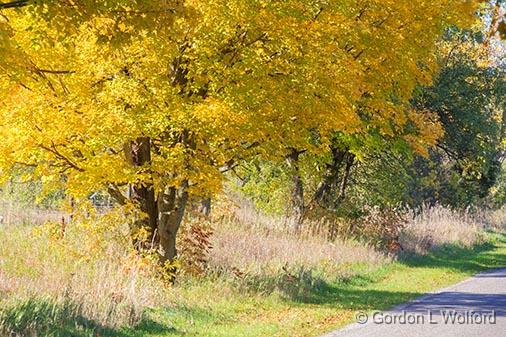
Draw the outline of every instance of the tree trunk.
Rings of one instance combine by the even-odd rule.
[[[501,121],[500,131],[497,149],[498,149],[496,157],[497,161],[502,164],[504,160],[506,157],[506,151],[505,151],[503,146],[501,145],[503,144],[506,137],[506,103],[502,105],[505,107],[503,109]]]
[[[143,214],[133,221],[132,231],[133,243],[137,249],[156,248],[158,252],[160,263],[164,264],[168,261],[173,262],[177,255],[176,242],[177,234],[183,220],[188,200],[188,181],[184,181],[179,187],[168,186],[161,192],[156,195],[152,184],[144,182],[135,183],[130,186],[126,197],[117,186],[111,185],[108,188],[109,193],[115,200],[121,204],[126,204],[129,200],[135,202]],[[125,157],[128,163],[135,167],[139,167],[147,166],[151,160],[151,141],[148,137],[143,137],[124,145],[124,151]],[[148,230],[149,236],[146,241],[141,241],[137,234],[140,229]],[[205,203],[208,211],[210,208],[210,199]]]
[[[160,262],[163,264],[168,261],[172,262],[177,255],[176,242],[176,237],[184,216],[186,206],[188,201],[187,182],[184,182],[180,188],[172,187],[168,187],[158,198],[159,219],[158,220],[159,246],[159,252]]]
[[[155,241],[155,237],[157,228],[158,214],[157,204],[155,198],[155,194],[153,185],[144,183],[140,184],[134,184],[129,187],[129,199],[135,202],[139,205],[140,211],[144,214],[135,219],[132,230],[134,245],[138,248],[145,248],[145,245]],[[147,137],[143,137],[124,145],[124,149],[126,160],[132,165],[136,167],[141,167],[147,164],[151,161],[151,140]],[[148,242],[143,243],[139,242],[138,231],[143,229],[149,233]]]
[[[346,194],[346,189],[348,185],[351,169],[355,162],[355,155],[351,153],[348,153],[346,161],[345,171],[344,172],[343,179],[342,179],[339,191],[338,200],[339,202],[345,199]]]
[[[332,162],[329,164],[327,164],[326,172],[323,180],[318,186],[313,198],[315,202],[324,207],[329,208],[333,206],[336,192],[339,184],[340,178],[340,174],[341,168],[347,153],[347,150],[341,150],[336,147],[332,147]]]
[[[299,165],[299,157],[302,152],[292,149],[291,153],[287,157],[287,163],[289,167],[292,181],[291,200],[290,204],[290,208],[288,211],[288,215],[294,219],[294,229],[297,231],[302,223],[305,209],[304,200],[304,193],[303,182],[300,174]]]
[[[194,209],[200,215],[204,217],[209,217],[211,213],[211,198],[209,197],[200,198],[200,199],[195,206],[194,204]]]
[[[496,0],[494,7],[493,13],[491,14],[491,18],[490,25],[485,37],[484,45],[485,49],[489,54],[491,53],[490,49],[490,45],[492,41],[493,36],[497,33],[498,27],[498,23],[500,22],[501,18],[500,19],[501,13],[501,5],[502,1],[500,0]]]

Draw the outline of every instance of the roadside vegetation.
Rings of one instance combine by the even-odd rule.
[[[506,265],[506,2],[499,0],[338,0],[288,0],[284,1],[220,0],[45,1],[0,1],[0,335],[12,337],[73,337],[200,336],[204,337],[315,336],[352,321],[355,310],[380,310],[459,280],[484,269]]]
[[[4,224],[0,229],[0,303],[0,329],[6,334],[17,336],[247,336],[313,336],[352,321],[355,310],[379,310],[415,297],[425,292],[453,283],[481,270],[506,264],[506,236],[493,233],[503,231],[505,209],[475,215],[439,207],[422,210],[418,215],[404,214],[407,223],[400,232],[402,251],[391,252],[379,249],[353,237],[332,239],[317,230],[291,234],[282,218],[261,214],[244,201],[231,203],[229,198],[223,198],[222,209],[215,210],[216,217],[203,221],[188,221],[181,244],[181,265],[174,284],[168,284],[167,279],[157,273],[156,257],[147,253],[141,257],[125,243],[129,241],[128,228],[122,228],[122,213],[104,215],[96,214],[94,220],[76,222],[63,232],[59,222],[49,222],[40,226]]]

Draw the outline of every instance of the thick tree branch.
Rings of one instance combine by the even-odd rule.
[[[15,1],[4,3],[0,3],[0,11],[1,9],[18,8],[23,7],[28,5],[29,0],[17,0],[19,1]]]
[[[110,184],[107,189],[108,192],[114,200],[115,199],[120,205],[124,205],[128,202],[128,198],[125,196],[123,194],[116,185]]]

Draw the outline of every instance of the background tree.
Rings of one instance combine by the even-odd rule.
[[[386,135],[370,124],[368,133],[362,131],[351,135],[336,133],[331,141],[330,150],[317,155],[306,153],[300,157],[300,171],[306,194],[305,204],[311,208],[317,205],[331,211],[336,215],[355,217],[364,213],[368,206],[391,208],[397,205],[406,205],[417,207],[425,203],[432,204],[437,202],[455,207],[464,207],[478,203],[500,206],[504,204],[504,172],[501,173],[501,165],[504,161],[505,99],[504,64],[494,61],[498,56],[492,57],[484,45],[484,33],[473,31],[460,31],[454,27],[449,29],[439,44],[438,61],[441,69],[430,86],[419,86],[411,103],[418,113],[411,116],[419,116],[425,112],[425,127],[420,127],[411,122],[391,136]],[[412,139],[429,139],[419,132],[439,133],[439,138],[433,147],[426,148],[413,146]],[[278,172],[276,176],[262,176],[262,185],[268,185],[265,181],[275,181],[278,194],[283,178],[288,187],[291,183],[286,176],[287,172]],[[255,179],[245,185],[247,194],[254,189]],[[346,156],[355,158],[351,164],[347,164]],[[253,197],[263,194],[257,191]]]
[[[412,194],[416,198],[433,202],[437,201],[455,206],[467,206],[487,196],[490,189],[495,183],[501,167],[499,158],[503,150],[502,146],[503,132],[502,127],[505,108],[506,85],[504,68],[495,64],[488,64],[481,45],[481,34],[474,34],[470,32],[462,32],[452,38],[443,49],[448,51],[441,60],[444,66],[432,85],[421,89],[414,99],[415,108],[422,110],[426,109],[436,112],[445,132],[435,148],[431,150],[429,160],[420,158],[414,162],[413,173],[417,179]],[[424,180],[431,181],[427,185]]]

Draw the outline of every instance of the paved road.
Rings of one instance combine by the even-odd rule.
[[[397,307],[387,312],[367,313],[367,323],[363,324],[355,323],[341,330],[336,331],[322,337],[423,337],[427,336],[448,337],[499,337],[506,336],[506,268],[482,273],[455,285],[424,296],[416,300]],[[359,319],[366,320],[362,315]]]

